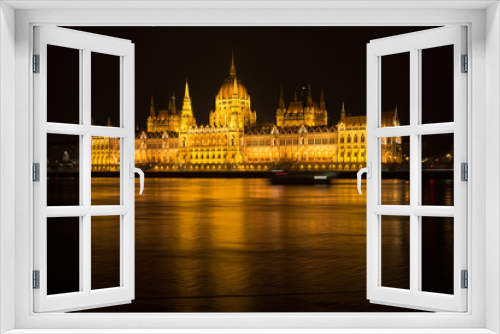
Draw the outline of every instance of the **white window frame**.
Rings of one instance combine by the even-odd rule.
[[[157,2],[82,2],[6,1],[0,4],[0,164],[0,212],[2,223],[0,233],[0,331],[15,329],[15,333],[36,333],[38,328],[67,333],[82,329],[94,333],[104,332],[108,329],[127,329],[128,333],[145,333],[149,329],[166,329],[160,332],[187,332],[174,329],[189,328],[194,332],[251,332],[270,333],[297,332],[333,333],[348,332],[435,333],[491,333],[500,331],[500,230],[498,222],[500,218],[500,176],[497,170],[500,160],[499,110],[500,72],[500,14],[497,1],[481,1],[387,2],[381,1],[359,2],[278,2],[237,2],[232,4],[209,1],[201,3]],[[32,27],[36,24],[82,25],[337,25],[428,25],[466,24],[469,29],[469,61],[468,124],[468,151],[471,155],[468,213],[470,242],[468,248],[470,277],[468,295],[469,305],[468,312],[463,314],[447,313],[424,314],[420,313],[386,313],[382,314],[356,313],[184,314],[34,314],[31,285],[32,224],[33,220],[31,172],[32,143],[32,77],[30,71],[32,39]],[[12,189],[16,190],[12,200]],[[62,6],[79,8],[58,8]]]
[[[467,73],[462,73],[462,55],[467,55],[466,26],[456,26],[442,27],[390,37],[372,40],[367,48],[367,138],[369,176],[367,180],[367,295],[371,302],[395,306],[407,305],[411,308],[436,311],[443,310],[464,312],[467,308],[467,290],[461,287],[461,270],[467,270],[467,229],[467,182],[461,180],[461,163],[467,163],[467,136],[466,125],[467,103]],[[422,291],[422,217],[453,217],[453,294],[445,294]],[[423,50],[452,44],[453,50],[452,62],[453,68],[453,93],[454,105],[452,122],[428,124],[422,124],[422,64]],[[422,181],[421,172],[422,136],[434,134],[451,134],[453,139],[454,174],[453,172],[454,206],[437,206],[421,205]],[[391,215],[408,217],[410,234],[409,259],[409,290],[383,286],[381,280],[382,274],[381,245],[383,217]],[[385,56],[403,53],[409,52],[410,96],[409,125],[383,127],[382,122],[382,82],[381,77],[384,70],[381,59]],[[383,205],[381,201],[382,191],[381,187],[382,171],[381,146],[385,137],[404,137],[409,138],[410,152],[410,201],[408,205]]]
[[[35,270],[39,270],[39,288],[34,290],[34,308],[35,312],[68,311],[128,303],[134,299],[135,235],[135,198],[133,177],[135,141],[134,44],[127,40],[93,34],[57,27],[42,26],[34,26],[34,53],[39,55],[39,73],[33,76],[34,88],[34,162],[39,163],[40,181],[33,184],[34,200],[34,254],[33,261]],[[79,291],[75,292],[47,295],[47,217],[79,217],[80,237]],[[80,124],[68,124],[47,122],[47,106],[48,44],[78,50],[80,59],[79,65],[80,77],[79,93],[80,97]],[[79,136],[80,183],[79,190],[80,206],[47,206],[47,134],[57,134]],[[91,241],[92,217],[119,216],[120,285],[116,287],[92,290],[91,286]],[[119,77],[117,81],[120,90],[119,113],[120,124],[116,127],[91,125],[91,81],[92,52],[110,55],[119,58]],[[120,138],[120,205],[91,205],[91,144],[93,136]]]

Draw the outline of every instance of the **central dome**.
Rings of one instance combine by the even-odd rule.
[[[228,100],[233,98],[233,96],[235,88],[234,80],[237,80],[234,78],[230,78],[224,83],[223,83],[217,95],[217,100]],[[249,98],[248,93],[245,87],[242,83],[238,81],[236,84],[237,94],[240,99],[247,99]]]
[[[254,125],[256,122],[256,112],[251,110],[250,96],[246,88],[237,77],[236,73],[236,69],[234,65],[234,57],[232,57],[231,65],[228,77],[224,81],[215,97],[215,110],[210,111],[209,122],[210,126],[217,126],[215,127],[226,126],[232,128],[237,128],[241,129],[245,127]]]
[[[247,91],[245,87],[241,82],[242,81],[237,80],[236,73],[236,69],[234,63],[234,53],[231,60],[231,65],[228,77],[219,90],[218,94],[216,96],[216,100],[229,100],[233,98],[233,93],[237,95],[239,99],[249,100],[249,96]]]

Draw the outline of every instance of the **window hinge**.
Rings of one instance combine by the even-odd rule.
[[[33,289],[40,289],[40,271],[38,270],[34,270],[33,273]]]
[[[40,73],[40,55],[38,54],[34,54],[33,57],[33,73]]]
[[[34,163],[33,166],[33,181],[38,182],[40,181],[40,164],[38,163]]]
[[[461,270],[461,288],[463,289],[467,289],[468,287],[468,271],[466,270]]]
[[[461,181],[468,181],[468,164],[466,163],[461,163]]]
[[[461,57],[461,73],[468,73],[468,55],[462,54]]]

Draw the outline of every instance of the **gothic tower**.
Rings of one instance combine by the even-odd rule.
[[[190,127],[195,126],[196,126],[196,121],[193,115],[192,106],[189,90],[188,82],[186,78],[185,91],[185,95],[184,97],[183,104],[181,112],[180,129],[182,131],[187,131]]]
[[[313,106],[312,95],[311,85],[309,82],[307,90],[306,106],[304,112],[303,119],[304,117],[304,124],[311,126],[317,125],[319,124],[315,124],[315,114],[316,110]]]
[[[345,114],[345,110],[344,101],[342,104],[341,114],[340,119],[338,124],[339,130],[342,126],[343,129],[345,126],[345,121],[346,117]]]
[[[153,119],[157,118],[156,117],[154,102],[154,96],[152,93],[151,97],[150,110],[150,117]]]
[[[283,127],[284,125],[284,116],[286,112],[285,102],[284,101],[283,86],[282,84],[280,88],[280,92],[279,103],[278,108],[276,112],[276,125],[279,127]]]
[[[156,115],[154,103],[154,97],[152,93],[151,97],[150,108],[150,114],[147,120],[147,131],[149,132],[153,132],[155,129],[155,125]]]

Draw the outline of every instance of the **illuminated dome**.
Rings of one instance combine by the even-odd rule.
[[[229,100],[233,98],[233,93],[237,95],[239,99],[249,100],[249,96],[247,91],[244,85],[237,79],[236,74],[236,69],[234,63],[234,55],[232,56],[230,72],[228,77],[219,90],[218,94],[216,96],[216,100]]]
[[[227,126],[231,128],[242,128],[256,124],[256,114],[251,108],[250,96],[246,88],[237,77],[236,73],[236,69],[234,65],[234,57],[232,57],[231,65],[229,75],[220,88],[215,97],[215,110],[210,111],[209,118],[209,125],[215,127]]]
[[[235,88],[234,80],[235,79],[230,77],[225,83],[223,83],[216,97],[218,101],[219,100],[232,99],[233,97],[234,92]],[[249,96],[247,91],[245,87],[241,82],[237,81],[236,85],[237,95],[238,95],[240,99],[249,99]]]

